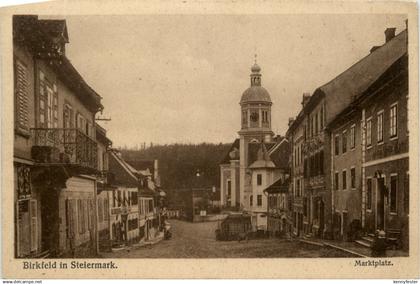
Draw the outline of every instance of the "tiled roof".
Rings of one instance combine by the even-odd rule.
[[[239,150],[240,146],[240,141],[239,139],[235,139],[235,141],[234,141],[229,149],[223,159],[220,163],[221,164],[226,164],[230,163],[231,158],[230,157],[230,152],[232,152],[235,148]]]
[[[290,180],[289,179],[281,180],[283,179],[278,179],[278,180],[264,190],[264,192],[271,193],[287,193],[289,188],[289,184]]]
[[[376,49],[343,72],[329,82],[317,88],[307,104],[305,106],[299,113],[296,119],[289,128],[288,133],[298,126],[303,118],[305,112],[309,112],[322,96],[328,96],[333,94],[345,98],[356,98],[359,96],[372,84],[396,61],[407,52],[407,30],[404,30],[392,39]]]
[[[332,93],[339,92],[341,96],[349,95],[350,96],[358,96],[370,86],[374,82],[396,61],[407,52],[407,30],[404,30],[388,42],[378,48],[332,80],[326,84],[318,88],[320,90],[326,95]]]

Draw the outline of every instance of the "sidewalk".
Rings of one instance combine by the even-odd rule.
[[[314,238],[310,238],[304,239],[300,238],[299,241],[309,244],[321,246],[326,246],[347,252],[354,255],[356,257],[371,257],[371,249],[366,247],[361,246],[353,242],[349,242],[333,240],[326,240]],[[409,253],[401,250],[386,250],[386,257],[408,257]]]

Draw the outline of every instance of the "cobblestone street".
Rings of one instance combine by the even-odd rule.
[[[245,242],[240,242],[234,241],[226,242],[216,241],[214,232],[217,227],[217,222],[197,223],[192,223],[176,220],[170,220],[172,227],[172,238],[150,246],[136,248],[132,247],[117,252],[107,253],[101,253],[104,258],[257,258],[264,257],[268,258],[273,257],[300,257],[304,258],[321,257],[352,257],[343,252],[329,248],[323,248],[294,241],[274,239],[252,240]]]

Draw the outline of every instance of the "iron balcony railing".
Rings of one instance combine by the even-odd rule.
[[[73,164],[93,169],[98,169],[97,153],[97,142],[76,128],[34,128],[31,129],[33,140],[33,148],[32,153],[33,157],[37,162],[44,163],[60,163]]]

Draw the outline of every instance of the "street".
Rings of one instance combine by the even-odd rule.
[[[101,253],[102,257],[109,258],[260,258],[264,257],[268,258],[277,257],[284,258],[298,257],[302,258],[325,257],[352,257],[349,255],[340,251],[328,248],[322,248],[294,241],[275,239],[265,239],[244,241],[240,242],[234,241],[216,241],[214,232],[217,227],[217,222],[196,223],[192,223],[176,220],[170,220],[172,227],[172,238],[169,240],[163,240],[159,243],[152,245],[138,248],[130,247],[124,250],[110,253]]]

